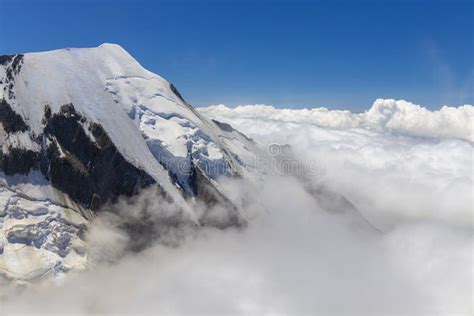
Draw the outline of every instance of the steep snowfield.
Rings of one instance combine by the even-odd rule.
[[[152,175],[177,202],[186,205],[170,181],[162,166],[158,164],[151,154],[139,131],[124,111],[117,110],[127,108],[115,103],[113,97],[105,88],[108,82],[130,77],[141,78],[146,81],[154,79],[158,90],[172,100],[172,92],[165,88],[165,80],[146,71],[128,54],[121,48],[115,45],[105,44],[98,48],[86,49],[69,49],[43,53],[25,54],[23,70],[15,81],[15,90],[16,102],[10,102],[17,113],[21,113],[34,134],[39,135],[42,131],[41,121],[44,115],[44,105],[49,105],[53,113],[58,112],[61,106],[72,102],[78,111],[93,121],[101,123],[109,136],[126,159],[142,168]]]
[[[96,48],[70,49],[11,56],[1,56],[0,61],[0,149],[1,210],[0,241],[0,272],[17,279],[27,279],[53,271],[67,271],[70,267],[67,259],[75,253],[70,245],[71,240],[79,240],[76,228],[63,225],[62,217],[73,211],[84,220],[93,216],[92,208],[103,205],[125,194],[130,195],[154,181],[197,225],[203,219],[215,221],[210,214],[195,214],[192,208],[196,198],[207,199],[209,203],[229,203],[220,184],[221,179],[247,173],[245,162],[252,163],[254,143],[243,135],[204,118],[185,102],[177,90],[163,78],[146,70],[119,45],[104,44]],[[58,255],[46,241],[54,234],[53,243],[60,244],[54,225],[61,231],[66,229],[69,242],[61,244],[63,248],[58,260]],[[25,268],[18,270],[12,262],[24,261]],[[31,201],[29,209],[20,203],[22,198]],[[84,256],[79,256],[77,260],[79,266],[83,266]],[[40,215],[35,215],[36,210],[46,210]]]
[[[72,103],[75,110],[92,122],[99,122],[116,147],[127,160],[153,177],[175,201],[190,212],[177,187],[170,179],[166,170],[178,167],[169,160],[187,160],[188,164],[194,159],[198,160],[200,165],[210,178],[214,179],[223,174],[236,172],[238,165],[222,143],[222,132],[216,126],[193,111],[171,87],[166,80],[146,70],[124,50],[119,45],[104,44],[96,48],[84,49],[66,49],[48,52],[25,54],[21,70],[15,79],[14,90],[14,98],[9,98],[5,89],[0,89],[0,98],[6,98],[14,111],[21,114],[33,134],[39,136],[43,131],[44,106],[48,105],[53,113],[59,112],[62,105]],[[19,134],[16,142],[21,144],[21,148],[30,148],[38,145]],[[178,177],[178,183],[185,191],[190,189]],[[243,148],[246,144],[237,144],[234,148]],[[219,171],[213,164],[224,166]],[[16,141],[9,137],[8,142]]]

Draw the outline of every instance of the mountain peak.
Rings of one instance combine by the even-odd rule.
[[[218,226],[239,225],[245,222],[236,205],[226,195],[222,179],[245,173],[244,161],[253,155],[249,148],[254,145],[241,134],[203,117],[185,102],[174,86],[161,77],[145,69],[119,45],[106,43],[94,48],[70,48],[46,52],[0,56],[0,200],[19,200],[17,204],[7,205],[0,218],[5,225],[0,227],[0,274],[2,265],[13,258],[29,263],[26,270],[6,269],[5,273],[13,277],[31,278],[28,271],[53,271],[51,262],[57,262],[66,270],[70,269],[65,263],[71,254],[81,259],[76,262],[86,262],[82,251],[72,249],[72,243],[81,244],[82,226],[90,218],[119,199],[139,195],[144,188],[156,188],[156,199],[171,202],[176,206],[176,214],[170,214],[181,221]],[[72,236],[63,245],[47,242],[43,237],[51,234]],[[195,213],[193,206],[196,201],[206,204],[205,212]],[[32,252],[47,260],[38,265],[29,259]],[[34,216],[34,223],[26,225],[21,219]],[[25,245],[26,250],[13,256],[15,249]],[[56,225],[54,231],[49,224],[54,216]],[[28,208],[21,206],[22,199],[29,201]],[[61,218],[78,217],[72,223]]]
[[[73,167],[89,176],[93,176],[91,159],[100,160],[104,140],[113,147],[125,169],[129,168],[131,173],[146,180],[146,184],[157,183],[170,198],[193,217],[192,212],[184,198],[199,194],[198,174],[202,176],[201,183],[208,182],[207,186],[213,187],[220,176],[236,173],[239,163],[235,158],[241,153],[232,153],[225,143],[231,141],[248,142],[245,138],[221,130],[218,125],[202,117],[187,104],[172,85],[161,77],[145,69],[119,45],[105,43],[95,48],[65,49],[41,53],[17,55],[0,67],[0,98],[11,113],[27,126],[27,135],[16,146],[25,150],[34,148],[33,152],[39,154],[53,144],[57,148],[59,155],[77,155],[69,161]],[[66,192],[74,201],[89,207],[104,204],[108,199],[123,193],[135,192],[136,189],[124,188],[115,190],[113,195],[92,191],[84,196],[75,192]],[[79,134],[84,136],[82,143],[71,144],[71,140],[64,137],[71,129],[75,132],[70,135],[74,142]],[[81,152],[87,149],[89,153],[97,152],[90,157]],[[43,174],[48,179],[50,170],[44,169]],[[32,161],[32,171],[38,161]],[[108,174],[101,176],[112,177],[116,175]],[[246,146],[232,146],[239,149]],[[60,189],[64,189],[63,185],[58,185]]]
[[[118,44],[114,43],[108,43],[106,42],[101,44],[97,47],[100,48],[115,50],[124,50],[123,47]]]

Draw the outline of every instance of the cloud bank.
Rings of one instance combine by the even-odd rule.
[[[177,248],[156,243],[152,248],[138,254],[127,254],[115,264],[101,262],[88,272],[72,276],[60,285],[49,284],[35,287],[17,296],[12,296],[2,308],[6,314],[23,313],[96,314],[111,313],[115,314],[218,315],[428,315],[434,313],[449,315],[454,312],[469,316],[471,295],[471,265],[472,235],[470,231],[431,223],[406,223],[383,234],[349,228],[341,217],[325,213],[295,179],[271,177],[259,193],[258,202],[247,208],[264,208],[269,212],[254,219],[246,230],[229,229],[225,231],[206,229],[197,231],[189,230]],[[105,249],[101,255],[112,256],[110,246],[116,255],[118,246],[126,237],[102,219],[91,236],[96,247],[101,240]]]
[[[444,106],[438,111],[430,111],[423,107],[403,100],[383,99],[377,99],[369,110],[363,113],[353,113],[348,110],[329,110],[325,108],[301,109],[277,109],[268,105],[244,105],[232,109],[221,104],[199,109],[202,113],[217,117],[222,116],[237,116],[241,118],[249,118],[316,125],[320,127],[338,129],[364,128],[368,130],[385,131],[406,135],[426,137],[456,138],[474,141],[474,106],[466,105],[455,107]]]
[[[473,252],[474,247],[473,198],[473,145],[467,133],[472,117],[472,107],[450,108],[436,112],[420,109],[420,118],[407,118],[415,112],[400,109],[401,101],[378,101],[364,119],[345,111],[322,111],[323,115],[316,115],[319,110],[279,110],[266,106],[248,106],[231,109],[220,105],[198,110],[205,115],[230,124],[254,139],[263,147],[269,144],[290,144],[293,154],[303,162],[316,163],[322,172],[307,176],[316,183],[322,183],[346,197],[379,231],[351,225],[348,215],[327,213],[298,179],[290,176],[268,174],[252,189],[238,180],[227,183],[236,196],[245,195],[249,198],[244,210],[250,224],[244,229],[219,230],[210,228],[197,229],[187,226],[168,230],[148,249],[140,253],[129,253],[123,245],[131,238],[116,227],[125,218],[112,214],[104,214],[95,221],[88,234],[96,261],[94,269],[54,283],[40,284],[18,294],[11,292],[1,301],[0,312],[7,314],[23,313],[100,314],[237,315],[473,315]],[[168,214],[174,207],[162,203],[154,205],[147,201],[148,214]],[[123,204],[119,208],[129,216],[140,219],[140,207]],[[370,112],[382,114],[386,103],[397,109],[384,116],[387,121]]]
[[[329,111],[325,109],[300,110],[278,109],[268,106],[242,106],[231,109],[222,105],[199,108],[200,112],[212,118],[232,125],[264,146],[271,143],[290,144],[296,157],[304,161],[315,163],[324,171],[323,180],[337,192],[341,193],[353,203],[374,223],[383,229],[403,220],[437,220],[460,226],[473,228],[473,143],[465,138],[443,135],[471,135],[474,126],[472,105],[455,108],[446,107],[434,113],[405,101],[377,100],[369,111],[362,114],[353,114],[348,111]],[[387,119],[381,119],[384,113]],[[369,121],[372,127],[368,129]]]

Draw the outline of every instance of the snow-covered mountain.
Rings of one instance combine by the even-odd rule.
[[[254,143],[228,125],[203,118],[185,101],[173,85],[161,77],[146,70],[121,47],[113,44],[104,44],[96,48],[59,50],[48,52],[0,56],[0,273],[14,279],[30,279],[49,274],[85,267],[87,260],[83,239],[85,223],[106,205],[114,202],[123,196],[133,196],[144,188],[157,186],[161,197],[177,204],[185,217],[197,224],[224,226],[244,223],[237,206],[224,192],[219,180],[231,177],[243,177],[254,158]],[[197,214],[192,210],[195,200],[203,201],[210,207],[217,204],[226,205],[218,210],[228,214],[214,214],[210,211]]]
[[[247,221],[243,207],[248,203],[245,192],[236,189],[228,180],[234,179],[257,199],[264,174],[275,172],[296,177],[308,193],[314,196],[321,208],[331,212],[352,214],[352,222],[359,226],[371,226],[348,200],[319,183],[315,184],[304,172],[292,173],[293,167],[301,171],[301,166],[288,145],[265,150],[228,124],[205,118],[188,104],[173,85],[161,77],[146,70],[121,47],[113,44],[104,44],[96,48],[59,50],[48,52],[0,56],[0,276],[22,282],[85,268],[90,264],[86,235],[89,221],[103,210],[114,210],[115,203],[149,195],[141,192],[152,192],[152,203],[159,206],[162,201],[174,206],[171,217],[164,220],[165,224],[183,222],[196,226],[208,225],[220,228],[245,225]],[[127,217],[125,225],[129,233],[148,232],[147,220],[140,217],[137,224]]]

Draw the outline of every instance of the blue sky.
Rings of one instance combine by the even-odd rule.
[[[196,106],[220,103],[229,105],[263,103],[283,107],[327,107],[362,111],[370,107],[374,99],[381,97],[404,99],[435,109],[444,104],[457,105],[468,103],[473,104],[474,57],[474,1],[283,1],[125,1],[104,0],[48,1],[0,0],[0,54],[48,50],[66,47],[91,47],[106,42],[118,43],[131,53],[142,65],[173,82],[188,101]]]

